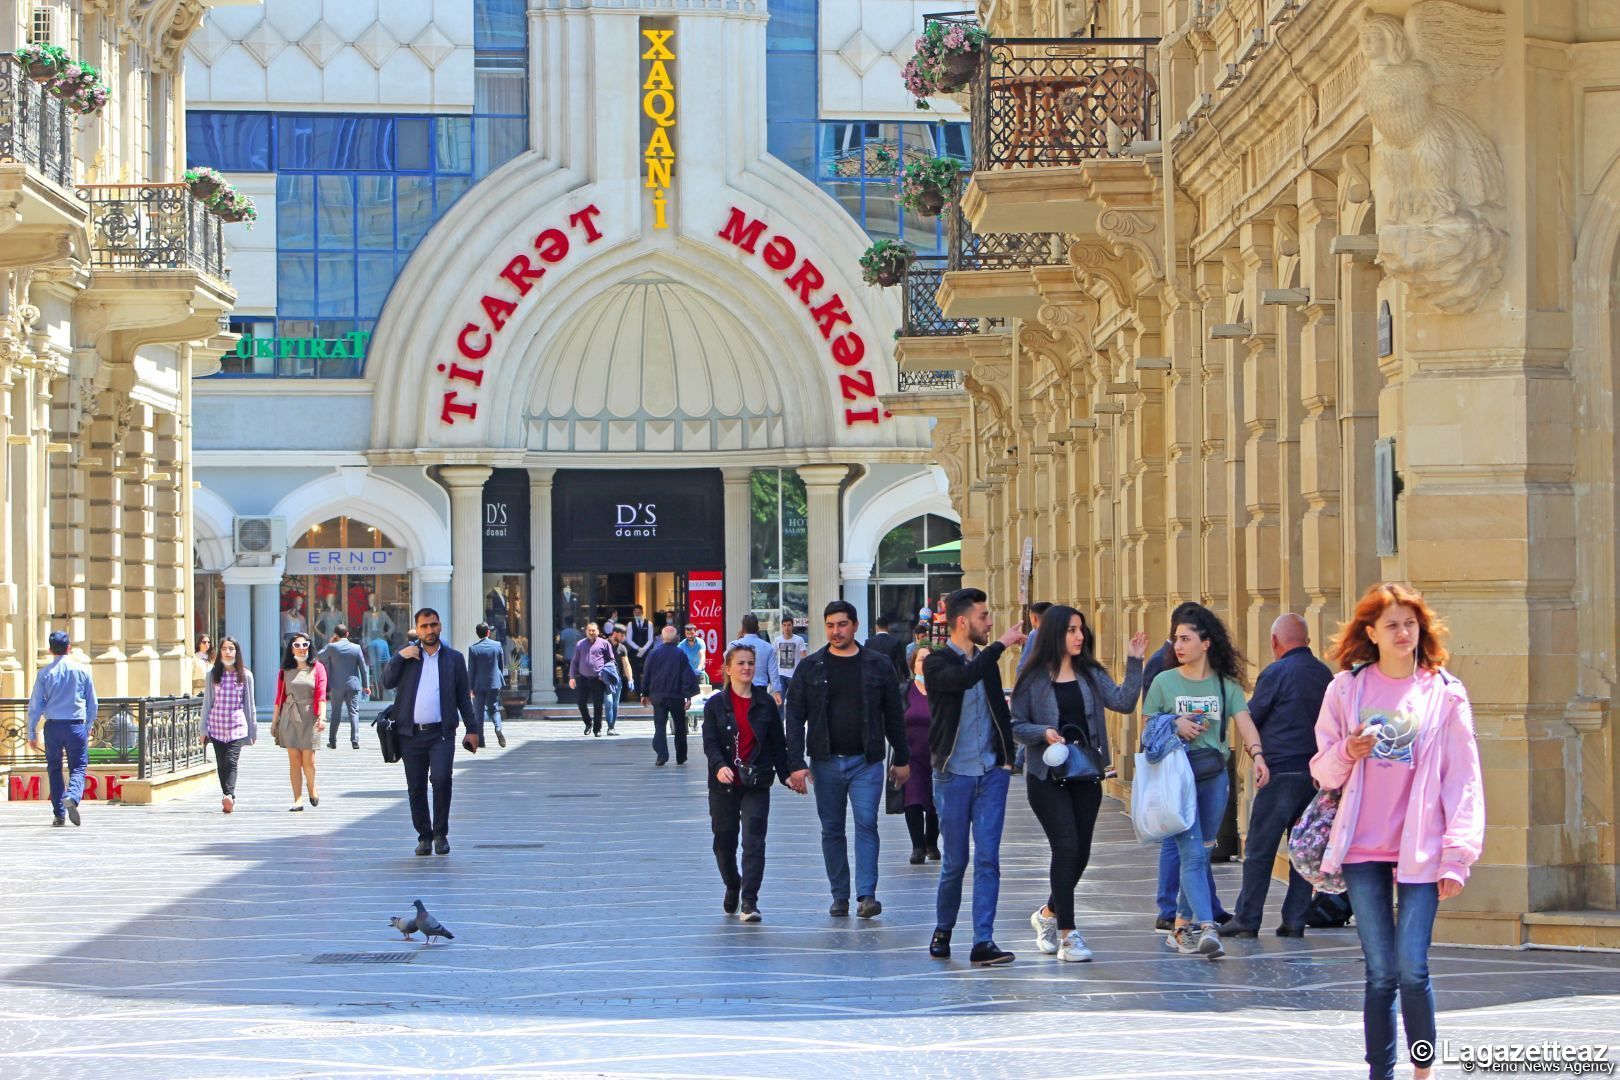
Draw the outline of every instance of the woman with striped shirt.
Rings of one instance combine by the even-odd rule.
[[[222,796],[222,811],[228,814],[234,811],[234,789],[241,747],[256,742],[256,726],[253,676],[243,662],[241,650],[234,638],[223,637],[205,680],[203,703],[205,726],[205,741],[213,746]]]

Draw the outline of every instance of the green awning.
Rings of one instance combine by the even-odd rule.
[[[959,565],[961,557],[961,541],[959,539],[919,550],[915,557],[917,562],[926,566],[951,565]]]

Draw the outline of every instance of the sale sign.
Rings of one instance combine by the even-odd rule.
[[[725,637],[724,576],[721,571],[693,571],[688,574],[689,620],[696,627],[707,651],[706,671],[711,685],[718,686],[722,684]]]

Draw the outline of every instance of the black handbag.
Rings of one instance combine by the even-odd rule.
[[[1203,783],[1226,771],[1226,758],[1219,750],[1209,747],[1197,747],[1187,751],[1188,759],[1196,782]]]
[[[384,762],[391,764],[401,760],[399,737],[393,716],[394,702],[381,709],[371,723],[376,730],[378,742]]]
[[[891,815],[902,815],[905,810],[905,785],[895,785],[891,778],[893,757],[891,753],[885,772],[885,801],[884,805],[885,813]]]

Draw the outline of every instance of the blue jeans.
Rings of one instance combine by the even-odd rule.
[[[1245,849],[1241,890],[1235,908],[1236,921],[1246,926],[1259,928],[1279,844],[1315,796],[1316,790],[1310,773],[1302,772],[1272,773],[1269,782],[1256,792],[1252,803]],[[1311,887],[1290,864],[1288,875],[1289,881],[1281,912],[1281,925],[1292,928],[1303,928],[1312,893]]]
[[[1197,784],[1198,820],[1194,827],[1170,839],[1178,855],[1180,886],[1176,912],[1183,921],[1212,922],[1215,918],[1217,901],[1209,857],[1210,849],[1216,841],[1224,813],[1229,792],[1229,776],[1223,771],[1210,779]],[[1163,852],[1161,848],[1161,867],[1163,863]]]
[[[1182,890],[1181,857],[1175,837],[1162,841],[1159,861],[1157,903],[1159,919],[1174,919],[1178,913],[1178,896]],[[1206,848],[1204,854],[1204,875],[1214,917],[1219,918],[1227,914],[1217,894],[1211,862]],[[1206,835],[1213,841],[1220,827],[1220,817],[1224,813],[1225,795],[1219,806],[1214,808],[1214,819],[1208,823]],[[1213,791],[1206,792],[1207,784],[1199,786],[1198,801],[1201,833],[1205,827],[1206,812],[1205,803],[1206,794],[1213,798]],[[1229,786],[1229,778],[1222,783]]]
[[[621,695],[621,681],[616,676],[610,675],[608,669],[603,669],[602,681],[605,687],[604,698],[604,714],[606,722],[607,730],[612,731],[615,727]]]
[[[954,929],[961,902],[962,886],[968,864],[970,828],[972,837],[974,878],[973,897],[974,945],[992,941],[1000,881],[999,852],[1011,774],[1009,769],[994,767],[977,777],[935,772],[933,778],[935,802],[939,817],[942,860],[936,905],[936,929]]]
[[[879,804],[882,797],[885,766],[882,760],[868,762],[863,754],[812,760],[809,764],[818,815],[820,819],[823,857],[833,900],[849,900],[851,881],[845,830],[846,803],[854,817],[856,858],[856,898],[875,896],[878,874],[879,840],[877,826]]]
[[[1424,1061],[1412,1056],[1414,1066],[1428,1066],[1432,1061],[1436,1034],[1435,1001],[1428,965],[1428,954],[1439,901],[1436,883],[1396,884],[1392,862],[1345,864],[1343,872],[1365,958],[1364,1037],[1371,1080],[1394,1078],[1397,1055],[1396,1002],[1398,992],[1409,1052],[1421,1041],[1429,1047]]]
[[[88,727],[86,723],[47,719],[44,723],[44,742],[49,793],[54,817],[64,817],[64,799],[71,799],[76,803],[82,801],[88,764]],[[64,756],[69,775],[65,786],[62,774]]]

